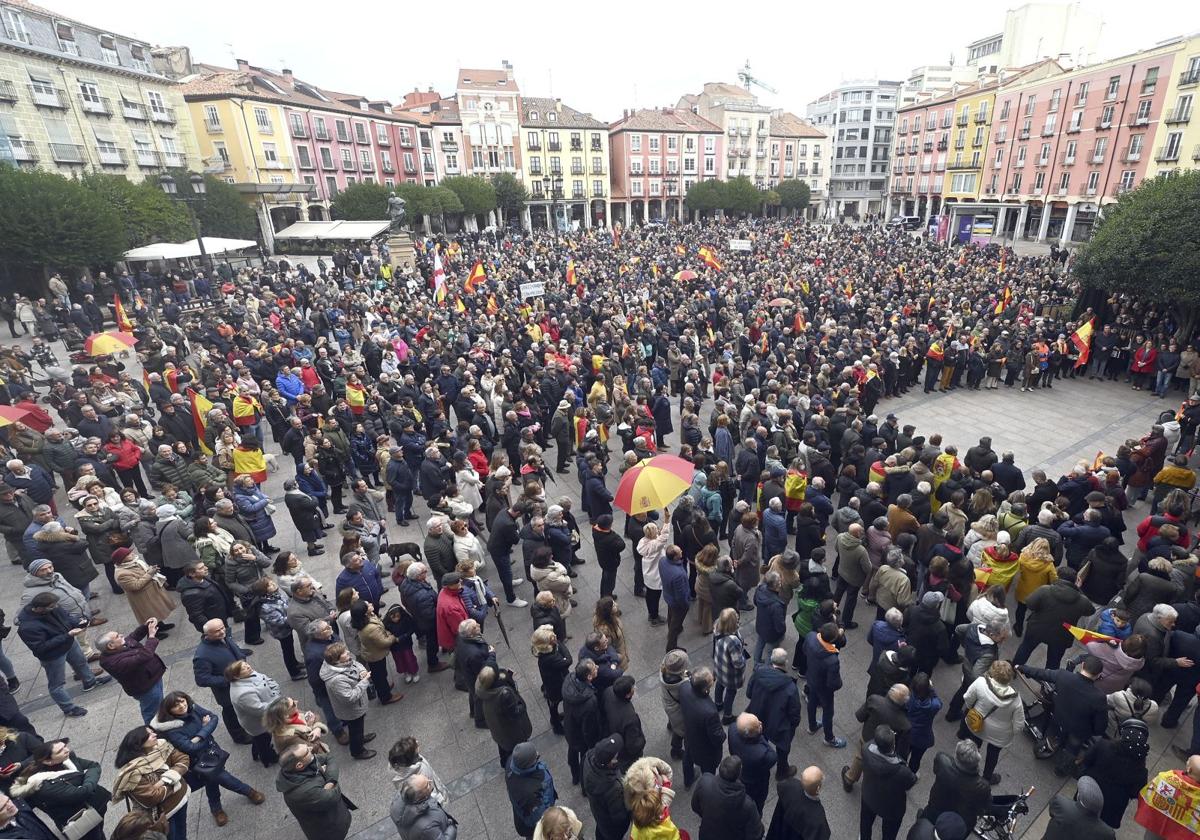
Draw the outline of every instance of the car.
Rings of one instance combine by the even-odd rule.
[[[888,227],[899,228],[908,231],[921,230],[923,223],[920,216],[894,216],[888,223]]]

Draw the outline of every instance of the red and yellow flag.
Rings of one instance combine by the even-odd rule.
[[[133,327],[127,316],[123,305],[118,294],[114,294],[114,319],[119,331],[124,332],[132,333]]]
[[[847,297],[853,297],[854,291],[852,281],[847,280],[846,284],[844,288],[844,292]]]
[[[579,282],[576,274],[575,263],[573,259],[568,261],[566,272],[566,281],[569,286],[574,286]]]
[[[193,423],[201,450],[206,454],[211,455],[212,451],[205,442],[205,433],[208,421],[208,412],[214,407],[213,403],[190,387],[187,392],[193,419]]]
[[[685,256],[687,252],[686,246],[679,244],[675,246],[675,253],[679,256]]]
[[[809,281],[806,279],[801,279],[800,284],[801,290],[806,294],[811,294],[811,289]]]
[[[1001,314],[1011,305],[1012,299],[1012,293],[1010,285],[1006,285],[1003,291],[1003,293],[994,310],[994,314]]]
[[[353,414],[360,415],[364,412],[365,404],[365,390],[360,383],[346,382],[346,398]]]
[[[466,307],[461,297],[457,296],[456,295],[455,300],[454,307],[457,312],[461,314],[466,312]]]
[[[493,315],[497,313],[499,308],[494,294],[488,296],[486,307],[486,311],[488,315]]]
[[[717,271],[722,270],[723,266],[717,259],[714,251],[710,248],[706,246],[702,246],[698,252],[705,265]]]
[[[483,284],[487,278],[481,261],[477,261],[464,284],[464,290],[469,294],[473,294],[477,291],[479,286]]]
[[[1094,317],[1079,327],[1070,337],[1071,342],[1079,352],[1079,357],[1076,363],[1075,367],[1085,366],[1088,362],[1090,355],[1090,346],[1092,337],[1094,330]]]
[[[790,232],[785,232],[783,239],[783,245],[790,248],[792,243],[792,237]]]
[[[234,449],[232,455],[234,478],[249,474],[258,485],[264,483],[267,478],[267,472],[264,452],[258,447],[248,448],[240,445]]]
[[[1063,622],[1062,627],[1068,631],[1081,645],[1086,645],[1092,642],[1106,642],[1119,641],[1114,637],[1104,634],[1097,633],[1086,629]]]
[[[256,424],[258,417],[262,412],[262,408],[258,400],[251,394],[238,394],[234,399],[232,405],[234,423],[238,426],[252,426]]]

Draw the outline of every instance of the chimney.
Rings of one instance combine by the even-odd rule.
[[[506,78],[509,82],[514,80],[513,67],[511,63],[507,60],[502,60],[502,68],[504,69]]]
[[[243,59],[238,58],[235,59],[237,68],[240,71],[248,71],[250,68],[249,62]]]
[[[294,79],[292,71],[289,69],[285,68],[281,70],[281,75],[286,83],[290,87],[294,87]]]

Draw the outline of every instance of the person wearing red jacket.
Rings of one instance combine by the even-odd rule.
[[[119,683],[127,694],[137,701],[144,722],[148,724],[155,718],[163,697],[162,679],[166,671],[166,665],[156,652],[160,638],[166,636],[157,618],[152,617],[127,636],[114,631],[103,634],[96,644],[100,652],[99,666]]]
[[[151,496],[142,477],[140,464],[143,450],[132,440],[119,431],[113,431],[109,436],[103,447],[105,451],[116,457],[116,461],[112,465],[119,477],[123,487],[137,490],[140,496],[145,497]]]
[[[462,585],[460,576],[453,571],[442,576],[440,591],[437,598],[436,619],[438,646],[445,651],[453,651],[455,647],[460,623],[469,617],[462,595]]]

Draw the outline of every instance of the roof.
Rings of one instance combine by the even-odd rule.
[[[183,80],[182,90],[185,100],[192,101],[230,97],[248,98],[292,107],[339,113],[366,118],[383,119],[413,123],[418,121],[403,112],[371,109],[365,110],[346,103],[346,99],[364,102],[370,101],[364,96],[334,92],[294,77],[290,81],[281,74],[255,66],[234,70],[206,64],[198,64],[194,75]],[[313,97],[300,88],[305,88],[319,95]]]
[[[750,91],[743,87],[732,84],[720,82],[708,82],[703,85],[702,92],[711,96],[728,96],[749,99],[756,102],[757,97]]]
[[[36,14],[45,16],[57,21],[80,26],[97,32],[118,36],[125,40],[149,46],[149,42],[142,39],[116,33],[101,26],[81,21],[23,0],[3,0],[3,5],[7,5]]]
[[[993,78],[985,82],[971,84],[966,87],[908,105],[897,108],[897,113],[906,113],[948,103],[997,90],[1001,87],[1016,84],[1044,69],[1055,75],[1066,72],[1055,59],[1046,58],[1021,67],[1006,71],[1001,80]]]
[[[604,122],[564,104],[559,99],[523,96],[521,106],[521,125],[550,125],[561,128],[607,129],[608,125]],[[546,119],[545,114],[556,111],[556,120],[552,123]],[[531,119],[532,112],[539,115],[537,120]]]
[[[826,134],[797,116],[789,112],[782,112],[778,114],[773,114],[770,119],[769,130],[770,136],[822,139],[827,138]]]
[[[689,110],[674,108],[662,109],[639,109],[610,125],[610,131],[633,130],[688,132],[709,132],[722,133],[722,128]]]
[[[512,91],[518,91],[518,86],[514,80],[509,79],[509,70],[479,69],[460,68],[456,85],[457,89],[499,90]]]
[[[386,220],[376,221],[353,221],[341,220],[327,222],[323,221],[317,222],[311,221],[295,223],[275,234],[275,239],[304,239],[368,241],[391,227],[391,222]]]

